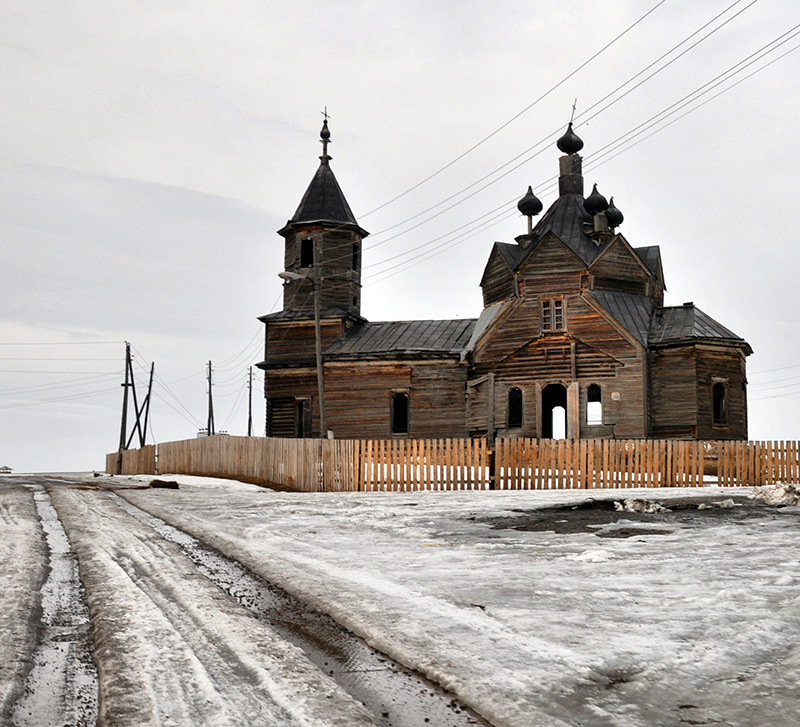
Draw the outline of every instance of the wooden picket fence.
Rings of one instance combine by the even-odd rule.
[[[563,440],[499,439],[492,450],[483,439],[364,440],[281,439],[216,436],[167,443],[107,455],[107,472],[126,474],[188,474],[237,478],[307,492],[338,491],[395,492],[457,490],[577,489],[699,486],[712,483],[728,486],[753,486],[800,482],[800,443],[794,441],[770,442],[647,440]]]

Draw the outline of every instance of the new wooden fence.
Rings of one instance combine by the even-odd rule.
[[[482,439],[365,440],[278,439],[219,436],[173,442],[107,455],[107,472],[127,474],[189,474],[238,478],[303,491],[371,491],[569,489],[699,486],[712,481],[725,486],[765,485],[779,483],[797,483],[800,479],[800,444],[796,442],[706,442],[667,440],[564,440],[498,439],[493,450]]]

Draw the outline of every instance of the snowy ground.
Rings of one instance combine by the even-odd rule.
[[[83,487],[49,488],[78,556],[95,623],[101,667],[101,701],[127,715],[158,714],[159,719],[140,724],[240,724],[308,724],[329,725],[369,723],[353,702],[265,627],[257,627],[200,578],[189,576],[180,552],[121,511],[100,488],[112,487],[134,504],[193,534],[337,619],[384,652],[444,685],[499,727],[542,725],[638,726],[696,724],[795,726],[800,723],[800,508],[713,507],[683,515],[618,512],[621,521],[573,531],[570,512],[553,513],[555,531],[542,529],[537,509],[577,504],[589,496],[583,492],[528,492],[380,494],[288,494],[226,481],[181,477],[179,490],[142,489],[147,479],[114,477],[90,481]],[[13,588],[0,590],[2,613],[14,613],[37,584],[36,568],[23,578],[16,562],[37,563],[40,546],[32,510],[18,490],[0,487],[2,525],[13,528],[15,546],[2,537],[0,575]],[[750,490],[703,490],[591,491],[592,499],[647,498],[669,505],[689,496],[721,503]],[[23,604],[0,628],[0,663],[14,665],[14,634],[24,633]],[[158,711],[170,703],[177,705],[169,715]],[[263,712],[265,693],[273,711]]]

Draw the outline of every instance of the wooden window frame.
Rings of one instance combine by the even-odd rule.
[[[586,419],[586,426],[603,426],[603,399],[602,388],[599,384],[593,383],[587,387]],[[598,403],[600,406],[600,414],[599,421],[597,420],[590,419],[589,412],[589,405],[593,403]],[[590,398],[594,386],[599,393],[599,399],[593,399]]]
[[[540,303],[541,327],[542,332],[547,333],[566,332],[566,306],[564,297],[552,297],[550,298],[541,298]]]

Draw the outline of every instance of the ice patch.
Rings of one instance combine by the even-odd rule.
[[[593,549],[580,553],[570,554],[566,556],[567,559],[579,562],[599,563],[609,561],[613,559],[611,555],[607,550],[601,549]]]

